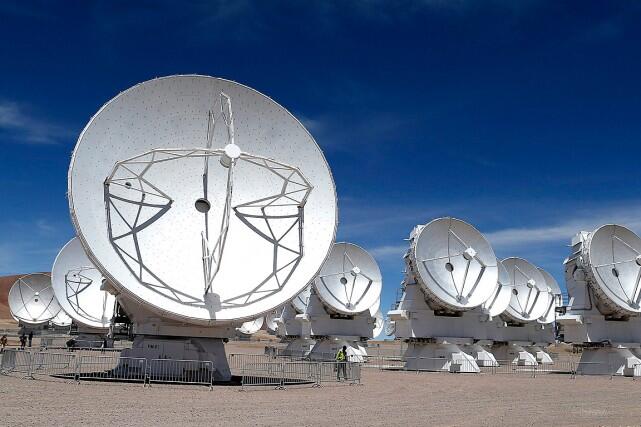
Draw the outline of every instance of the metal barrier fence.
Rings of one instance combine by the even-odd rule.
[[[78,362],[75,379],[79,382],[83,379],[88,380],[102,380],[146,383],[147,373],[147,359],[141,358],[120,357],[115,354],[102,356],[94,355],[83,355],[78,358]]]
[[[27,377],[32,378],[32,353],[27,351],[12,349],[5,349],[0,366],[0,373],[7,374],[11,372],[22,373]]]
[[[288,361],[284,360],[278,361],[273,359],[269,361],[255,362],[246,363],[241,370],[241,388],[257,386],[271,386],[277,389],[284,389],[289,385],[310,384],[314,387],[319,387],[323,383],[332,382],[334,383],[344,381],[352,384],[361,383],[361,364],[352,362],[328,362],[306,361]],[[240,355],[236,355],[236,359],[240,359]]]
[[[318,362],[319,367],[318,374],[318,383],[320,384],[324,382],[336,382],[345,381],[353,384],[361,382],[361,370],[363,365],[361,363],[347,362]]]
[[[231,371],[232,375],[237,375],[239,376],[243,374],[243,370],[251,365],[274,362],[279,363],[282,358],[267,354],[249,354],[229,353],[227,357],[228,364]],[[287,356],[284,360],[294,360]]]
[[[214,375],[215,369],[212,361],[183,360],[165,359],[150,359],[148,365],[148,383],[182,383],[207,385],[211,389],[213,386]]]
[[[31,376],[38,375],[71,375],[76,372],[76,355],[67,353],[58,353],[39,352],[31,354]]]
[[[554,360],[552,364],[520,365],[512,360],[498,360],[496,364],[490,364],[484,365],[483,362],[464,359],[453,361],[447,358],[413,357],[398,357],[374,356],[369,358],[369,363],[364,365],[378,368],[382,370],[399,370],[420,372],[424,371],[437,372],[466,373],[505,374],[520,375],[534,377],[541,374],[567,374],[574,378],[577,373],[581,374],[581,369],[585,363],[568,360]],[[641,365],[637,374],[635,369],[635,375],[641,374]]]
[[[155,383],[176,383],[212,386],[215,369],[212,361],[157,359],[148,360],[144,358],[122,357],[117,353],[94,354],[82,354],[74,352],[57,353],[45,352],[34,352],[10,349],[6,349],[0,360],[0,374],[21,373],[28,378],[32,378],[36,375],[49,375],[65,377],[79,382],[83,380],[98,380],[128,382],[138,382],[144,385]]]

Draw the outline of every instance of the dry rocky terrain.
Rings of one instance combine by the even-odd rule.
[[[211,392],[205,387],[173,385],[155,385],[150,388],[130,384],[85,382],[78,385],[47,377],[37,380],[27,380],[14,375],[0,377],[0,418],[2,425],[195,425],[375,425],[495,426],[560,425],[566,426],[641,425],[641,381],[634,381],[628,378],[582,377],[572,380],[567,375],[547,374],[533,378],[515,375],[476,375],[382,371],[367,367],[363,373],[363,385],[326,385],[320,388],[256,389],[240,392],[238,386],[217,386]]]

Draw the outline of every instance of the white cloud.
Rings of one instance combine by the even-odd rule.
[[[384,258],[393,257],[401,259],[404,254],[407,250],[408,246],[407,244],[402,245],[386,245],[374,247],[369,250],[370,254],[376,258]]]
[[[14,142],[36,144],[55,144],[64,139],[73,137],[73,133],[61,126],[44,119],[36,117],[26,111],[24,107],[14,102],[4,101],[0,100],[0,137],[5,136],[10,140]]]
[[[522,247],[535,244],[544,244],[554,242],[562,242],[568,245],[572,237],[579,231],[591,231],[603,224],[614,223],[628,227],[637,233],[641,233],[641,206],[635,204],[616,206],[604,209],[595,210],[590,214],[583,214],[555,224],[545,226],[529,227],[505,228],[484,234],[494,248],[507,248]]]
[[[38,219],[35,224],[40,233],[44,234],[49,235],[55,232],[57,230],[56,229],[48,220],[44,219]]]
[[[32,220],[14,220],[0,223],[0,229],[4,230],[0,242],[0,275],[16,274],[43,271],[49,271],[57,254],[64,244],[72,235],[69,225],[53,222],[48,219],[41,218]]]
[[[568,252],[567,247],[575,234],[580,231],[591,231],[604,224],[614,223],[628,227],[641,235],[641,204],[635,202],[614,204],[582,211],[575,210],[573,216],[564,220],[559,218],[559,210],[552,208],[548,211],[537,212],[536,217],[547,219],[549,224],[520,227],[509,226],[510,216],[504,217],[505,227],[487,231],[480,223],[473,223],[489,241],[498,256],[522,256],[554,272],[558,272],[563,258]],[[341,224],[342,231],[347,240],[359,241],[364,238],[371,243],[364,247],[381,263],[397,263],[400,267],[402,258],[408,247],[408,243],[400,240],[407,237],[413,226],[441,215],[416,207],[391,210],[387,208],[370,206],[367,211],[370,215],[351,218],[349,225]],[[478,203],[471,203],[470,207],[478,206]]]

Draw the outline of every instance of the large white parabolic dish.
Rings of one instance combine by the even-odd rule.
[[[262,316],[253,320],[245,322],[238,328],[239,332],[246,335],[251,335],[256,333],[263,327],[264,321],[264,317]]]
[[[57,299],[65,312],[79,323],[90,327],[104,329],[109,327],[113,314],[115,302],[115,297],[106,291],[101,290],[103,277],[99,270],[94,266],[87,256],[78,238],[73,238],[64,246],[55,259],[52,269],[52,286]]]
[[[382,277],[378,265],[372,256],[362,248],[352,243],[341,242],[334,245],[314,284],[318,296],[325,305],[339,313],[349,315],[360,313],[369,309],[376,304],[380,304],[380,297],[382,286]]]
[[[539,270],[543,276],[545,280],[548,287],[549,291],[547,295],[548,302],[547,303],[547,307],[543,315],[538,319],[539,323],[546,324],[554,322],[556,318],[556,310],[557,306],[560,301],[561,289],[558,283],[550,273],[543,269],[539,267]]]
[[[312,286],[311,284],[307,286],[291,300],[291,304],[298,313],[303,313],[306,311],[309,301],[311,294],[311,290]]]
[[[381,311],[377,310],[373,317],[374,317],[375,324],[374,326],[373,333],[372,337],[375,339],[382,333],[385,326],[385,320]]]
[[[482,308],[488,314],[493,317],[500,315],[509,305],[512,295],[512,286],[510,281],[510,277],[505,267],[501,261],[497,260],[498,272],[498,278],[496,287],[491,296],[488,300],[484,302]]]
[[[43,273],[35,273],[20,277],[12,286],[9,292],[8,299],[9,308],[13,317],[26,324],[39,324],[47,322],[55,317],[61,309],[55,297],[51,284],[51,277]]]
[[[84,129],[74,150],[69,172],[69,200],[72,220],[87,255],[115,287],[163,316],[196,324],[253,319],[289,301],[315,278],[334,242],[337,219],[335,187],[328,164],[317,144],[301,123],[285,109],[263,94],[235,82],[206,76],[189,75],[160,78],[139,84],[121,93],[101,108]]]
[[[449,217],[444,217],[432,221],[425,225],[412,240],[409,255],[414,275],[432,304],[448,310],[463,311],[477,307],[485,302],[491,295],[496,286],[498,277],[497,261],[493,250],[483,235],[471,225],[461,220]]]
[[[70,326],[72,323],[72,318],[65,313],[64,310],[61,309],[55,317],[51,319],[51,323],[56,326],[63,327]]]
[[[521,258],[512,257],[501,260],[507,270],[509,275],[512,288],[512,296],[509,304],[502,314],[510,319],[519,323],[534,321],[543,315],[548,307],[548,299],[549,289],[544,277],[538,268],[529,262]]]
[[[267,329],[268,330],[272,332],[277,332],[278,328],[278,322],[276,321],[280,316],[281,311],[282,313],[282,309],[278,309],[280,310],[274,310],[270,312],[266,315],[264,319],[265,325]]]
[[[602,303],[612,312],[633,315],[641,313],[641,238],[624,226],[608,224],[600,227],[591,234],[586,246],[583,263],[587,265],[587,270],[592,287]]]

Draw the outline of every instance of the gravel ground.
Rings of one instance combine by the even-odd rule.
[[[156,385],[148,389],[138,385],[88,382],[78,385],[55,379],[28,380],[13,376],[0,376],[0,425],[73,425],[80,424],[103,425],[335,425],[445,425],[471,426],[524,425],[641,425],[641,382],[626,378],[582,377],[572,381],[565,375],[541,375],[534,379],[510,375],[467,375],[381,371],[369,368],[363,370],[363,386],[333,385],[320,388],[291,388],[284,391],[264,389],[241,392],[237,386],[218,386],[213,391],[193,386]]]

